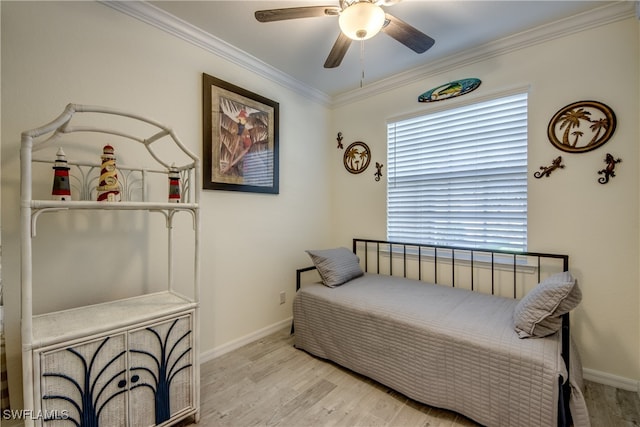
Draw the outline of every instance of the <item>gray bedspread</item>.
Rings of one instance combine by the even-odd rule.
[[[555,426],[557,422],[557,407],[560,377],[567,378],[566,369],[560,355],[559,333],[546,338],[520,339],[514,331],[512,315],[516,300],[407,279],[371,274],[364,276],[332,289],[320,284],[305,284],[298,292],[293,304],[295,332],[295,346],[316,356],[330,360],[388,386],[422,403],[455,411],[487,426]],[[572,397],[572,413],[576,427],[590,424],[580,389],[582,378],[579,357],[573,357],[572,362],[572,384],[576,385]]]

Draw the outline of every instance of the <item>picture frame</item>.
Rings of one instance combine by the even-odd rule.
[[[207,74],[203,72],[203,189],[278,194],[279,190],[279,103],[257,94]]]

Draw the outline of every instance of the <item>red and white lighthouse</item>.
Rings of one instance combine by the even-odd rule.
[[[71,195],[69,176],[69,169],[65,153],[60,146],[56,154],[56,159],[53,167],[54,171],[54,177],[52,191],[52,199],[57,200],[68,201],[72,200]]]
[[[169,171],[168,177],[169,179],[169,186],[168,201],[172,203],[180,203],[181,199],[180,184],[180,175],[178,170],[173,164]]]

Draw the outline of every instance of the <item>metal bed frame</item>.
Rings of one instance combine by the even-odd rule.
[[[425,281],[428,266],[432,264],[433,274],[431,282],[439,285],[456,287],[464,283],[471,291],[479,291],[475,277],[479,268],[491,269],[491,294],[496,295],[496,271],[501,271],[503,275],[512,275],[513,298],[518,298],[518,275],[523,273],[538,274],[536,283],[540,282],[542,272],[548,262],[565,271],[569,270],[569,255],[534,252],[516,252],[512,251],[444,246],[358,238],[353,238],[352,251],[360,257],[362,267],[365,272],[410,278]],[[572,422],[569,406],[569,401],[571,393],[569,381],[570,363],[570,320],[569,313],[562,315],[561,340],[561,354],[567,370],[567,379],[560,378],[559,383],[560,391],[558,401],[558,426],[570,426]],[[300,289],[302,282],[302,273],[315,270],[315,266],[296,269],[296,291]],[[450,279],[444,283],[438,278],[443,275],[443,268],[448,269]],[[460,271],[469,270],[467,283]],[[290,332],[294,333],[293,323]],[[397,269],[399,262],[402,268]]]

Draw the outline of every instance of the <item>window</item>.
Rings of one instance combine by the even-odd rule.
[[[407,119],[387,123],[388,155],[387,236],[389,240],[472,248],[485,248],[518,251],[526,251],[527,245],[527,93],[521,93]]]

